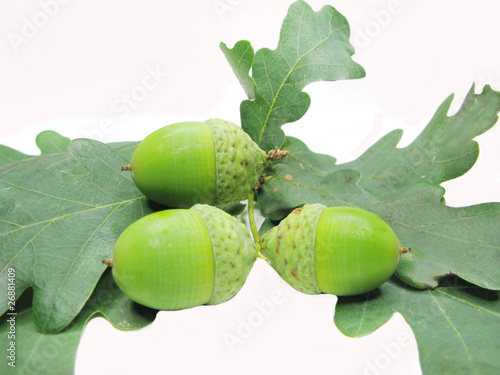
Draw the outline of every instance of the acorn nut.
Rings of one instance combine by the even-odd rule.
[[[211,119],[204,122],[185,122],[169,125],[159,129],[149,135],[139,144],[132,157],[131,163],[121,169],[131,171],[133,181],[141,192],[150,199],[166,206],[188,208],[197,203],[214,205],[220,207],[247,199],[248,195],[258,183],[268,159],[266,153],[238,126],[231,122],[218,119]]]
[[[341,296],[362,294],[378,287],[390,278],[398,265],[401,251],[398,239],[388,224],[375,214],[358,208],[342,207],[327,207],[321,204],[309,204],[292,212],[275,227],[263,235],[260,239],[261,253],[268,259],[272,266],[284,280],[297,290],[310,294],[326,293]]]
[[[242,287],[256,258],[256,247],[245,226],[235,218],[218,208],[200,204],[188,209],[175,209],[160,211],[145,216],[133,223],[120,235],[115,246],[112,259],[103,262],[111,266],[114,279],[121,290],[130,298],[136,302],[151,308],[162,310],[178,310],[205,304],[211,305],[221,303],[232,298]]]

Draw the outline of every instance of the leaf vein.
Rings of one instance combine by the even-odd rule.
[[[26,243],[14,256],[10,258],[6,264],[2,269],[0,273],[3,273],[16,258],[25,250],[27,246],[31,243],[51,224],[50,222],[41,229],[29,239]],[[36,263],[36,258],[35,261]]]
[[[59,286],[55,294],[48,313],[46,313],[46,320],[43,326],[43,330],[45,330],[46,326],[49,321],[51,314],[55,307],[56,302],[63,286],[68,278],[70,274],[70,270],[75,266],[76,262],[80,257],[91,240],[102,227],[108,220],[120,207],[123,203],[116,206],[96,228],[94,231],[85,242],[78,253],[74,258],[72,262],[69,266],[67,271],[63,279],[59,284]]]
[[[0,234],[0,238],[5,236],[16,232],[20,230],[23,230],[28,228],[46,223],[51,223],[57,220],[64,219],[71,216],[75,215],[84,214],[90,212],[94,210],[104,209],[112,206],[125,204],[144,199],[144,196],[136,197],[124,201],[114,202],[110,204],[99,206],[89,206],[92,207],[86,210],[72,212],[64,215],[56,216],[56,217],[41,221],[20,227],[11,231]]]
[[[292,153],[288,152],[290,153],[286,156],[289,157],[290,157],[296,160],[301,164],[305,165],[313,170],[317,171],[317,172],[322,174],[325,175],[329,174],[330,172],[323,170],[306,161],[305,159],[301,158],[294,153]]]
[[[428,292],[431,297],[438,308],[440,312],[447,322],[448,322],[455,333],[457,338],[458,338],[462,345],[467,356],[467,360],[471,365],[474,369],[474,364],[469,350],[463,338],[457,328],[453,323],[450,318],[446,313],[446,312],[443,308],[438,302],[434,295],[433,295],[432,291],[429,290]]]
[[[270,116],[274,109],[274,106],[279,95],[282,89],[297,65],[308,55],[326,41],[330,38],[334,31],[332,31],[323,39],[314,46],[301,57],[300,55],[298,59],[288,71],[277,90],[276,94],[273,94],[273,99],[270,106],[261,130],[257,143],[260,144],[262,139],[269,120]],[[266,71],[267,74],[267,68]],[[268,77],[269,80],[269,76]]]
[[[456,300],[469,306],[485,312],[496,316],[500,318],[500,313],[490,310],[487,309],[483,307],[472,303],[468,301],[461,298],[459,298],[446,292],[445,291],[446,288],[438,288],[433,291],[435,291],[455,300]]]
[[[288,180],[280,176],[276,175],[275,174],[274,178],[277,178],[286,183],[289,183],[301,188],[309,190],[330,200],[340,202],[348,206],[354,207],[358,207],[356,206],[351,203],[332,196],[318,189],[297,182],[293,180]]]
[[[12,187],[16,188],[36,194],[42,195],[42,196],[59,200],[66,202],[82,205],[89,207],[95,207],[86,203],[72,200],[57,196],[51,194],[45,193],[31,189],[8,182],[4,181],[2,181],[6,184],[11,186]]]

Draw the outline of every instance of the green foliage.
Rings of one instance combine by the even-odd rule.
[[[282,26],[277,50],[263,48],[256,52],[251,64],[252,76],[255,86],[255,99],[248,71],[253,52],[246,41],[238,42],[232,50],[222,47],[234,71],[245,89],[249,98],[241,103],[241,119],[242,127],[263,150],[270,150],[277,146],[281,146],[285,138],[281,125],[298,120],[305,114],[310,104],[310,96],[301,90],[310,82],[360,78],[365,75],[364,69],[351,59],[354,49],[349,42],[350,33],[348,24],[344,17],[331,6],[325,6],[316,14],[305,1],[297,1],[291,5]]]
[[[220,42],[220,47],[225,56],[232,68],[235,74],[239,80],[246,94],[249,99],[254,99],[256,94],[255,91],[255,83],[249,74],[251,69],[254,58],[254,50],[249,41],[238,41],[232,49],[228,48],[224,43]]]
[[[0,166],[3,165],[20,160],[22,160],[30,157],[30,156],[10,148],[3,145],[0,145]]]
[[[67,151],[67,148],[70,141],[68,138],[64,137],[53,131],[43,131],[36,138],[36,143],[41,152],[41,155],[45,155],[59,153]],[[0,166],[32,157],[32,156],[24,154],[18,151],[3,145],[0,145]]]
[[[43,334],[35,325],[33,319],[33,309],[31,303],[33,294],[31,289],[27,290],[16,303],[16,323],[15,327],[17,339],[13,338],[16,343],[16,368],[9,366],[7,360],[0,361],[0,372],[5,375],[12,374],[39,374],[64,375],[72,373],[77,350],[84,328],[88,321],[94,317],[101,316],[105,318],[118,329],[125,330],[132,330],[141,328],[152,322],[156,316],[156,311],[146,308],[134,303],[121,292],[113,280],[110,269],[103,276],[97,285],[92,295],[82,310],[71,323],[64,330],[57,334]],[[9,316],[3,315],[0,324],[0,337],[6,337],[10,326],[7,320]]]
[[[388,282],[378,289],[365,295],[339,299],[336,307],[335,322],[341,331],[351,337],[358,337],[370,333],[388,321],[394,313],[399,312],[413,329],[419,349],[421,366],[424,374],[471,374],[492,375],[497,374],[500,367],[500,342],[498,338],[500,334],[500,301],[498,292],[482,289],[455,277],[444,279],[439,288],[432,290],[417,290],[403,284],[397,280]]]
[[[393,280],[367,295],[339,299],[334,322],[346,334],[355,338],[380,328],[395,312],[400,312],[413,329],[418,343],[424,374],[493,373],[500,367],[498,354],[500,269],[500,203],[496,202],[456,208],[445,205],[441,183],[465,174],[476,163],[479,148],[474,138],[490,129],[497,121],[500,108],[500,94],[487,86],[477,95],[472,88],[457,115],[447,116],[453,96],[446,99],[423,132],[409,146],[397,148],[403,131],[397,130],[387,134],[356,160],[338,165],[334,157],[313,153],[301,140],[284,136],[281,125],[301,119],[312,100],[302,89],[311,82],[364,77],[364,70],[350,58],[354,51],[349,42],[349,27],[344,17],[329,5],[315,13],[303,0],[291,5],[282,27],[277,50],[264,48],[255,52],[249,41],[240,41],[231,49],[222,43],[221,48],[247,95],[240,108],[243,129],[265,150],[279,146],[290,153],[284,160],[269,163],[266,180],[258,194],[258,207],[266,219],[260,232],[270,229],[293,209],[306,203],[360,207],[380,215],[394,229],[403,246],[412,247],[412,252],[404,255]],[[137,143],[105,144],[87,139],[69,140],[53,132],[43,132],[35,139],[42,155],[31,156],[0,145],[0,289],[6,290],[8,268],[15,268],[17,301],[19,345],[17,355],[25,373],[32,373],[32,367],[45,364],[47,373],[67,373],[71,371],[78,343],[85,325],[93,316],[102,315],[120,329],[138,329],[154,319],[155,311],[141,310],[120,292],[100,261],[111,256],[116,239],[129,224],[160,207],[152,205],[137,189],[128,174],[120,172],[120,167],[129,162]],[[8,331],[5,314],[0,323],[0,336]],[[236,214],[245,207],[239,204],[226,208]],[[6,313],[7,295],[0,295],[0,303]],[[47,365],[47,356],[54,356]],[[1,368],[8,375],[10,368]]]
[[[2,241],[0,289],[7,290],[7,269],[13,267],[16,271],[16,288],[19,295],[28,287],[33,287],[33,315],[37,326],[42,332],[53,333],[64,329],[80,311],[106,268],[100,261],[111,256],[114,243],[122,231],[135,220],[152,211],[144,197],[136,188],[129,175],[120,172],[120,167],[129,162],[113,148],[95,141],[80,139],[69,143],[69,152],[30,158],[0,167],[0,237]],[[6,297],[4,293],[0,298],[0,305],[4,312],[7,306]],[[53,144],[46,139],[46,144]]]
[[[404,255],[397,271],[400,282],[387,284],[366,296],[340,300],[335,315],[337,324],[347,335],[356,336],[370,333],[380,327],[397,311],[403,314],[417,336],[424,373],[451,374],[457,372],[493,373],[498,364],[488,359],[499,347],[493,343],[498,331],[488,330],[487,326],[498,325],[498,293],[481,289],[500,290],[500,238],[497,231],[500,226],[500,203],[494,202],[459,208],[448,207],[444,202],[444,189],[438,184],[465,174],[476,162],[480,150],[474,138],[488,130],[497,122],[500,109],[500,94],[486,85],[481,94],[475,94],[473,86],[461,108],[455,116],[447,116],[453,96],[448,97],[439,108],[427,127],[408,147],[396,148],[403,131],[397,130],[386,135],[356,160],[338,166],[334,157],[312,153],[299,139],[284,136],[280,128],[283,123],[294,121],[304,114],[300,112],[309,105],[308,98],[305,106],[292,95],[286,98],[292,108],[284,116],[272,107],[280,98],[280,86],[284,81],[283,76],[268,74],[280,71],[272,59],[264,59],[274,51],[262,50],[257,52],[251,69],[257,90],[256,99],[241,102],[242,125],[256,140],[270,146],[279,145],[290,154],[281,161],[272,163],[266,170],[267,178],[258,195],[259,206],[266,219],[260,232],[268,230],[292,210],[307,203],[320,203],[330,206],[355,206],[374,212],[389,223],[404,246],[411,247],[412,252]],[[306,15],[310,10],[301,0],[292,5],[283,26],[280,41],[290,52],[298,49],[297,29],[288,36],[297,9],[302,9]],[[461,287],[444,287],[438,283],[451,274],[457,275],[471,283],[466,286],[458,279]],[[477,324],[484,324],[484,341],[474,336]],[[443,356],[456,360],[461,366],[443,365]],[[470,317],[481,310],[481,323],[474,322]],[[297,97],[304,95],[297,86],[291,84]],[[432,339],[433,333],[442,331],[446,334]],[[342,48],[338,44],[334,50],[342,56]],[[258,100],[261,91],[266,100]],[[313,19],[310,14],[302,19]]]
[[[344,169],[353,169],[361,172],[363,187],[371,189],[383,189],[387,191],[397,190],[403,187],[417,183],[426,182],[437,185],[445,181],[459,177],[468,171],[475,163],[479,154],[479,147],[474,138],[490,129],[497,122],[500,109],[500,93],[493,90],[487,84],[480,95],[475,95],[473,85],[459,111],[454,116],[447,116],[454,95],[449,96],[440,106],[427,126],[417,138],[409,145],[403,148],[397,148],[397,143],[401,140],[402,130],[396,130],[388,134],[375,144],[356,160],[338,167]]]
[[[265,216],[277,221],[292,209],[307,203],[321,203],[331,206],[343,205],[360,207],[378,214],[390,224],[403,245],[412,248],[412,254],[404,257],[396,273],[407,282],[416,287],[435,287],[442,276],[453,273],[479,286],[494,290],[500,289],[500,238],[498,234],[500,219],[500,203],[486,203],[470,207],[454,208],[446,206],[443,202],[444,189],[438,183],[461,175],[474,164],[478,155],[478,144],[472,139],[493,126],[497,120],[497,113],[500,109],[500,95],[487,86],[480,95],[471,90],[459,112],[450,118],[446,116],[451,100],[446,100],[424,131],[413,143],[404,148],[395,148],[401,135],[399,131],[395,131],[384,137],[355,161],[335,166],[335,159],[312,153],[297,139],[288,139],[283,148],[290,151],[289,158],[274,164],[268,172],[273,177],[262,187],[259,199]]]

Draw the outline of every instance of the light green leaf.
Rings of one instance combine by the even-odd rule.
[[[252,67],[252,74],[256,87],[256,99],[243,101],[240,106],[242,127],[262,149],[269,150],[281,146],[285,138],[281,125],[298,120],[305,114],[310,104],[310,96],[301,90],[308,84],[317,81],[330,81],[363,77],[365,73],[362,67],[351,59],[354,50],[349,41],[350,32],[348,23],[342,15],[331,6],[325,6],[318,12],[314,12],[305,1],[297,1],[291,5],[282,26],[279,43],[276,50],[262,49],[256,52]]]
[[[251,69],[254,58],[254,50],[249,41],[238,41],[231,50],[224,43],[220,42],[220,47],[235,74],[239,80],[248,98],[253,100],[255,97],[255,82],[249,74]]]
[[[46,155],[67,152],[70,141],[70,139],[62,136],[55,132],[51,131],[44,131],[39,134],[36,138],[36,143],[40,150],[42,155]]]

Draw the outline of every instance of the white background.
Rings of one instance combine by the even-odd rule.
[[[239,123],[239,103],[245,96],[217,45],[223,40],[230,48],[240,39],[250,40],[255,48],[276,48],[281,23],[292,1],[278,0],[92,1],[26,0],[22,2],[3,1],[0,5],[0,143],[33,154],[38,153],[33,140],[40,131],[51,129],[71,138],[88,137],[107,142],[141,139],[155,129],[173,122],[218,117]],[[161,312],[153,324],[137,332],[119,332],[103,319],[94,319],[86,328],[77,357],[76,374],[194,373],[245,374],[419,374],[418,351],[411,330],[399,314],[373,335],[358,339],[345,338],[333,325],[335,296],[306,296],[290,288],[264,263],[258,260],[242,291],[233,300],[216,307],[201,307],[179,312]],[[285,133],[301,138],[314,151],[333,155],[342,163],[353,159],[388,131],[401,127],[405,133],[401,146],[408,144],[424,127],[436,109],[449,94],[456,93],[451,112],[456,110],[474,81],[478,92],[486,82],[500,91],[499,5],[497,1],[312,0],[308,2],[316,11],[326,4],[334,5],[349,21],[352,33],[351,41],[358,51],[354,57],[367,71],[366,79],[333,83],[314,83],[305,88],[313,100],[309,111],[300,121],[284,126]],[[465,176],[445,184],[447,203],[456,206],[500,200],[499,126],[477,139],[482,150],[475,168]],[[242,339],[232,347],[225,341],[230,334]],[[266,315],[258,308],[267,305]]]

